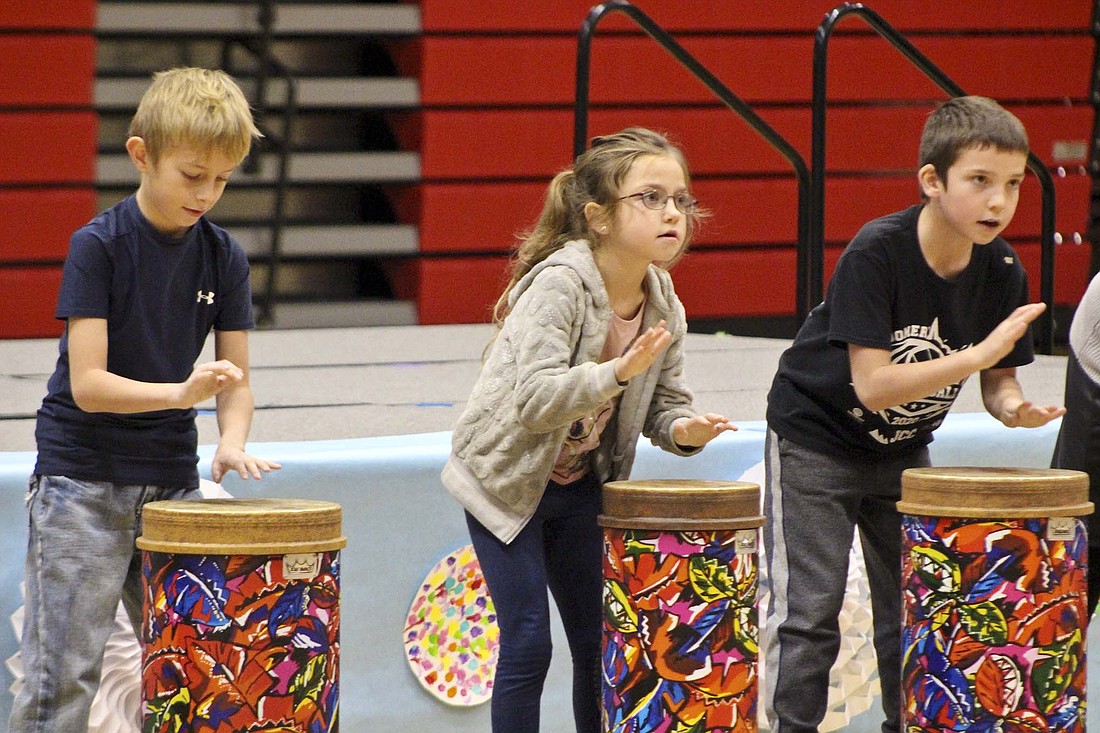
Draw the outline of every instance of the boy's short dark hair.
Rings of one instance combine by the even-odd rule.
[[[929,117],[925,125],[920,142],[918,168],[932,164],[940,178],[946,180],[947,172],[963,151],[975,147],[980,148],[993,147],[1000,151],[1029,153],[1028,133],[1018,118],[990,98],[978,96],[960,96],[944,102]]]

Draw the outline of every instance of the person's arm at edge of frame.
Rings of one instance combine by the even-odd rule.
[[[280,464],[250,455],[245,449],[252,422],[254,403],[249,377],[249,360],[248,331],[215,331],[215,353],[217,358],[237,365],[241,371],[241,379],[225,387],[216,395],[216,412],[220,438],[211,467],[212,479],[218,483],[226,473],[236,470],[244,481],[250,478],[261,479],[263,474],[281,468]]]

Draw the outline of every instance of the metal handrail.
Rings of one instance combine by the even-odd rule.
[[[591,44],[597,23],[609,13],[621,12],[627,15],[681,64],[696,77],[730,109],[743,119],[791,163],[798,181],[798,249],[796,313],[800,323],[808,313],[811,302],[808,298],[809,255],[807,234],[808,230],[811,181],[810,172],[802,156],[780,135],[691,55],[673,38],[638,8],[625,0],[611,0],[591,8],[581,28],[578,43],[574,130],[574,158],[584,152],[587,141]]]
[[[836,25],[847,15],[859,15],[882,37],[890,43],[941,89],[953,97],[963,96],[967,93],[935,65],[897,30],[876,13],[862,4],[848,2],[835,8],[827,14],[815,34],[813,69],[812,128],[811,168],[813,177],[810,233],[809,238],[810,266],[810,291],[813,302],[820,302],[823,292],[824,255],[826,90],[827,86],[827,43]],[[1053,350],[1054,233],[1055,205],[1054,182],[1049,170],[1035,154],[1029,152],[1027,164],[1039,181],[1042,192],[1040,278],[1040,298],[1048,307],[1037,321],[1037,342],[1040,353],[1051,354]]]
[[[263,134],[265,143],[277,152],[278,158],[274,188],[275,201],[270,225],[271,237],[264,291],[258,298],[257,323],[263,327],[273,324],[277,275],[282,262],[282,238],[284,229],[292,129],[297,113],[297,80],[289,70],[275,58],[271,49],[275,16],[275,0],[261,0],[258,12],[259,33],[251,35],[227,38],[223,43],[221,60],[223,70],[232,74],[232,47],[239,46],[258,62],[255,77],[254,118],[257,126]],[[281,78],[286,85],[286,97],[282,115],[282,134],[278,134],[266,123],[268,78],[272,75]],[[251,154],[241,169],[247,173],[257,173],[260,168],[259,155]]]

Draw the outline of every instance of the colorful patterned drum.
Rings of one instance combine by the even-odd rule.
[[[902,476],[902,576],[903,602],[902,731],[1085,731],[1087,594],[1087,541],[1085,516],[1093,512],[1086,473],[1053,469],[947,467],[907,469]]]
[[[757,483],[665,480],[612,482],[604,485],[601,524],[604,528],[603,730],[613,733],[646,733],[652,731],[733,731],[750,733],[757,730],[758,582],[758,528],[764,523],[759,509],[760,491]]]
[[[152,502],[143,509],[142,535],[136,543],[143,552],[142,709],[144,733],[175,733],[179,731],[267,731],[321,733],[337,730],[339,633],[339,550],[347,544],[341,533],[341,506],[331,502],[285,499],[212,499]]]

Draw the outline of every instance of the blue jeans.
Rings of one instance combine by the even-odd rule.
[[[90,706],[98,688],[103,655],[120,599],[138,633],[141,625],[141,555],[133,544],[140,533],[141,508],[151,500],[199,498],[198,489],[176,489],[75,480],[57,476],[34,476],[28,493],[29,531],[25,574],[26,594],[21,656],[24,668],[23,686],[14,700],[9,727],[10,733],[87,733]]]
[[[598,733],[600,729],[600,652],[602,629],[602,577],[603,533],[597,522],[601,498],[600,483],[587,476],[565,487],[550,482],[533,518],[509,545],[502,543],[467,512],[467,520],[473,544],[495,607],[500,634],[500,645],[491,701],[492,732],[497,733],[537,733],[540,721],[540,700],[551,657],[550,616],[547,587],[553,595],[561,617],[572,657],[574,717],[577,733]]]

